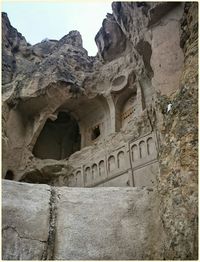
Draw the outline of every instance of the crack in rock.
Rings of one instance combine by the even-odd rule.
[[[47,241],[45,240],[36,239],[29,237],[21,236],[19,232],[17,231],[16,227],[7,225],[7,227],[6,225],[3,229],[2,227],[2,231],[7,231],[5,230],[11,229],[16,232],[18,236],[20,239],[24,239],[38,241],[42,243],[47,243]]]
[[[49,217],[49,228],[47,244],[42,256],[42,260],[53,260],[54,258],[55,237],[56,233],[56,228],[57,210],[57,205],[56,191],[54,187],[51,187],[50,192],[49,211],[50,212]]]

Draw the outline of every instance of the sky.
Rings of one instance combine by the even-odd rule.
[[[12,26],[16,28],[26,39],[32,45],[40,42],[45,38],[58,40],[68,33],[72,30],[77,30],[81,33],[83,41],[83,46],[88,52],[89,56],[95,56],[97,52],[97,48],[94,40],[95,36],[101,27],[103,20],[106,16],[107,13],[112,13],[111,6],[111,2],[108,1],[104,2],[70,2],[68,1],[62,2],[10,2],[3,1],[2,6],[2,10],[7,13]]]

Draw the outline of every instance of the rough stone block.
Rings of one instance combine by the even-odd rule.
[[[59,188],[57,191],[59,197],[57,213],[57,224],[55,244],[55,259],[60,260],[124,260],[129,259],[133,260],[142,259],[159,259],[158,254],[160,239],[160,235],[158,213],[156,212],[155,199],[155,193],[146,189],[128,188]]]
[[[50,187],[46,185],[36,185],[3,180],[2,193],[3,198],[2,203],[3,208],[2,215],[2,243],[3,241],[2,258],[5,260],[41,260],[45,253],[46,245],[48,237],[49,225],[49,209]]]

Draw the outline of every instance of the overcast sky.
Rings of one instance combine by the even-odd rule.
[[[104,2],[87,2],[83,3],[77,2],[16,2],[9,2],[3,1],[2,7],[3,11],[7,13],[11,23],[26,39],[31,44],[36,44],[46,38],[59,40],[61,38],[72,30],[77,30],[81,33],[83,41],[83,46],[88,52],[88,54],[94,56],[97,52],[97,48],[94,39],[95,36],[102,24],[103,19],[105,18],[107,13],[112,13],[111,6],[111,2],[108,1]]]

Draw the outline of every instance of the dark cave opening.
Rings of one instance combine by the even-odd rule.
[[[65,112],[59,112],[57,119],[54,121],[48,119],[45,124],[43,129],[40,134],[33,149],[33,153],[37,158],[44,159],[52,159],[59,160],[67,158],[76,151],[80,150],[81,138],[78,125],[76,120],[69,114]]]
[[[7,170],[5,177],[5,179],[9,180],[13,180],[14,178],[14,174],[12,170]]]

